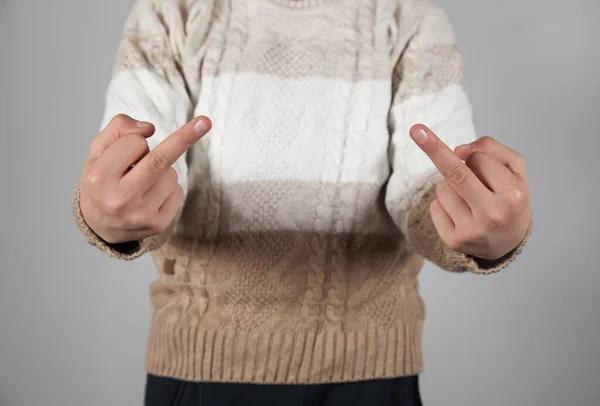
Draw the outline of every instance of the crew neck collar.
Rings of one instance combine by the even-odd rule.
[[[285,7],[301,9],[319,6],[339,2],[339,0],[269,0],[278,5],[285,6]]]

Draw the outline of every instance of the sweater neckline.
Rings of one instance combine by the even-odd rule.
[[[318,6],[334,3],[338,2],[340,0],[270,0],[275,4],[287,7],[300,9]]]

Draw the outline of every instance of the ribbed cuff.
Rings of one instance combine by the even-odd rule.
[[[532,231],[533,225],[533,215],[531,218],[527,232],[525,236],[517,247],[503,257],[493,261],[476,258],[453,250],[447,247],[441,239],[430,216],[429,207],[431,203],[435,198],[435,186],[425,193],[420,203],[412,209],[408,222],[409,233],[408,238],[412,246],[425,258],[445,270],[453,272],[468,272],[485,275],[497,273],[513,262],[522,251]]]
[[[233,329],[204,329],[201,325],[153,324],[151,328],[145,369],[151,374],[190,381],[229,382],[273,384],[310,384],[358,381],[416,375],[422,372],[421,340],[422,334],[422,322],[408,325],[403,325],[390,329],[368,329],[364,331],[346,332],[338,330],[274,332],[270,331],[237,331]]]
[[[133,241],[128,243],[112,244],[106,242],[91,229],[85,220],[81,211],[80,202],[80,184],[78,183],[73,193],[72,202],[72,210],[73,216],[80,231],[86,238],[89,243],[107,254],[111,257],[123,260],[132,260],[139,257],[149,251],[159,248],[164,242],[166,238],[162,235],[146,238],[140,241]]]

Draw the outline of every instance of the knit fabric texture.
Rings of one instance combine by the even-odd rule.
[[[471,105],[462,85],[463,58],[447,15],[429,0],[137,0],[128,18],[108,90],[102,127],[119,112],[156,124],[156,134],[147,140],[151,149],[192,117],[202,114],[212,118],[213,129],[174,164],[186,196],[169,233],[137,242],[127,253],[105,243],[87,226],[79,208],[78,187],[72,200],[75,220],[90,243],[114,257],[130,260],[150,251],[160,275],[150,288],[152,315],[146,365],[151,374],[195,381],[267,383],[315,383],[352,381],[419,374],[423,369],[421,339],[425,308],[419,293],[418,275],[426,258],[447,271],[489,274],[504,268],[520,251],[526,240],[507,257],[483,269],[474,259],[445,247],[436,232],[427,209],[441,177],[432,163],[407,135],[414,123],[428,124],[451,148],[475,140]]]

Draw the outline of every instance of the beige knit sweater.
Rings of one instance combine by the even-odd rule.
[[[496,273],[514,259],[525,243],[501,260],[484,268],[476,261],[443,245],[429,217],[428,206],[440,177],[432,163],[409,139],[408,128],[418,122],[428,125],[451,147],[474,140],[471,106],[461,84],[463,69],[461,54],[447,16],[427,0],[138,0],[128,19],[107,95],[103,127],[114,114],[123,113],[154,123],[158,132],[148,140],[151,148],[195,115],[206,114],[214,123],[213,130],[174,165],[187,195],[170,233],[141,241],[126,254],[104,243],[86,224],[79,209],[79,190],[74,191],[73,208],[79,227],[91,243],[115,258],[132,259],[151,251],[160,275],[151,287],[152,317],[147,356],[148,373],[195,381],[278,383],[337,382],[418,374],[422,369],[421,337],[425,309],[418,289],[418,275],[425,258],[450,272]]]

